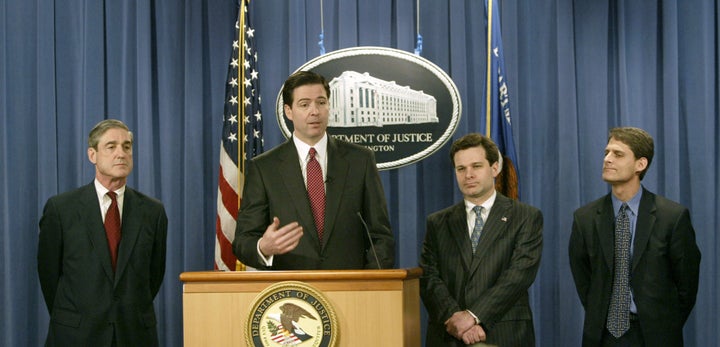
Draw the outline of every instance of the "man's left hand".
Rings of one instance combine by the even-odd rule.
[[[446,331],[453,336],[458,339],[462,339],[465,332],[471,328],[476,325],[475,318],[466,311],[458,311],[453,314],[445,323]]]

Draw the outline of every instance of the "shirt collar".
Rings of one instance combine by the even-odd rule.
[[[492,195],[485,201],[482,204],[478,205],[483,207],[483,216],[487,215],[494,204],[495,201],[497,196],[497,192],[493,191]],[[464,200],[466,211],[467,214],[474,213],[472,210],[476,205],[468,200]]]
[[[643,187],[641,187],[635,195],[631,199],[626,202],[629,208],[633,215],[637,215],[638,213],[640,203],[643,191]],[[611,194],[612,203],[614,212],[616,216],[618,215],[623,202],[615,196],[616,195]]]
[[[96,178],[94,181],[96,192],[98,196],[99,201],[102,202],[106,195],[109,190],[102,185]],[[125,188],[126,190],[126,185],[125,185],[120,188],[114,191],[117,195],[118,199],[124,196]]]
[[[299,156],[303,162],[307,161],[309,151],[311,147],[315,149],[319,158],[326,158],[327,150],[328,138],[327,131],[320,140],[315,145],[311,146],[297,138],[298,137],[293,136],[293,141]]]

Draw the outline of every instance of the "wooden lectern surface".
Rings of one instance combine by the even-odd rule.
[[[421,268],[410,269],[295,271],[203,272],[187,272],[180,275],[183,285],[184,346],[246,346],[246,325],[254,302],[259,294],[271,285],[284,281],[300,281],[317,289],[326,297],[335,311],[339,325],[338,346],[420,346],[419,280]]]

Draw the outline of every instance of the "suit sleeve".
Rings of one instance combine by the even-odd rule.
[[[538,269],[542,251],[542,241],[543,217],[540,211],[533,208],[527,215],[527,219],[520,225],[509,267],[504,270],[493,286],[487,290],[482,299],[472,303],[469,308],[483,324],[490,328],[509,311],[522,295],[526,295],[528,289],[534,281]]]
[[[455,312],[461,311],[460,306],[451,294],[446,284],[441,276],[438,260],[442,255],[439,249],[439,241],[436,239],[437,235],[441,230],[438,226],[437,220],[431,216],[427,218],[426,233],[420,258],[419,264],[423,271],[420,281],[420,295],[430,317],[430,321],[443,323]]]
[[[585,242],[584,235],[581,230],[580,224],[577,214],[575,214],[573,219],[572,230],[569,243],[568,250],[570,266],[578,295],[581,302],[584,307],[587,307],[587,294],[589,290],[591,272],[590,259],[587,250],[587,246]]]
[[[150,272],[151,273],[150,282],[150,288],[152,292],[152,297],[156,297],[164,278],[166,262],[167,236],[168,219],[164,207],[160,204],[160,210],[155,221],[155,236],[154,240]]]
[[[49,199],[46,204],[39,224],[40,230],[38,246],[37,261],[39,279],[42,291],[48,311],[52,314],[52,308],[60,277],[62,274],[62,261],[63,249],[62,226],[60,217],[56,206],[53,199]]]
[[[695,304],[698,289],[699,269],[701,255],[696,243],[695,234],[690,218],[689,211],[685,208],[676,223],[673,233],[670,246],[670,257],[672,265],[672,269],[673,279],[677,287],[680,305],[682,322],[686,321]]]
[[[257,252],[257,243],[270,223],[268,195],[266,191],[265,183],[260,172],[258,167],[253,160],[246,161],[246,176],[243,191],[241,207],[238,213],[237,222],[233,244],[233,250],[238,259],[246,265],[259,269],[267,269],[266,265],[262,263]]]
[[[381,268],[386,269],[393,268],[395,259],[395,243],[389,220],[384,192],[377,168],[373,153],[371,152],[365,167],[365,171],[363,215],[368,218],[367,222],[372,239],[372,245],[367,245],[366,250],[374,245],[380,264],[380,268],[376,262],[371,250],[366,253],[365,268],[372,269],[376,269]]]

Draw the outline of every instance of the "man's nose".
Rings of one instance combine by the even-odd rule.
[[[127,155],[127,153],[125,149],[123,147],[119,146],[115,149],[114,153],[116,156],[123,157]]]
[[[319,113],[319,106],[315,103],[311,103],[310,106],[309,111],[311,114],[315,114]]]

